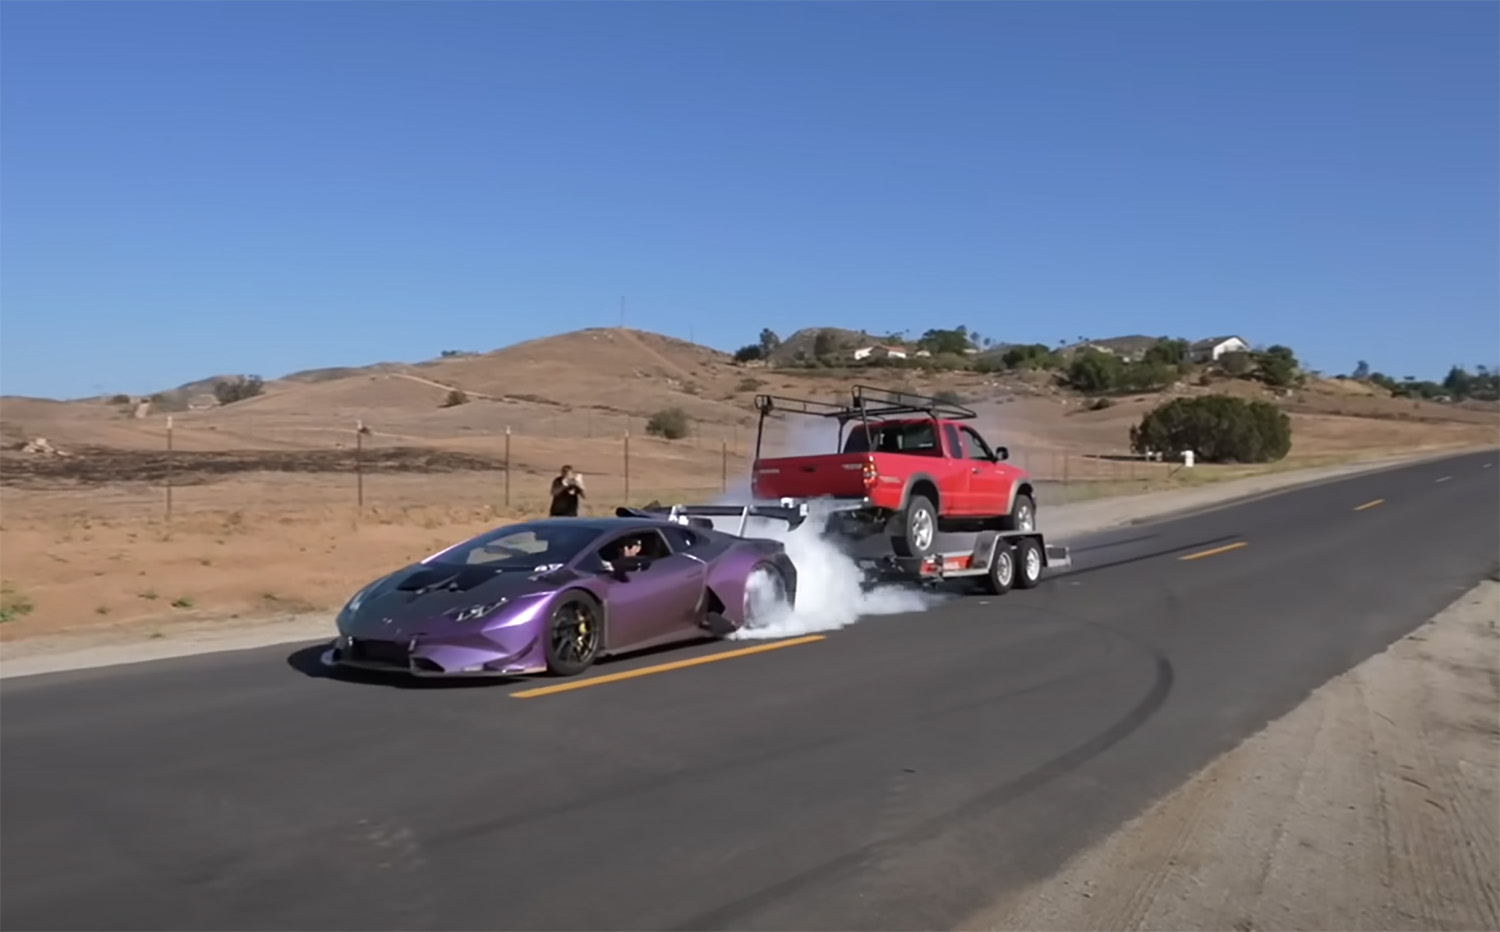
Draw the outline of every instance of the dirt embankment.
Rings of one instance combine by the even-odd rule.
[[[1500,582],[1487,581],[1388,650],[1317,689],[1302,705],[1213,763],[1153,807],[1037,885],[1015,892],[963,925],[963,929],[1094,930],[1152,929],[1249,930],[1267,929],[1500,930]]]

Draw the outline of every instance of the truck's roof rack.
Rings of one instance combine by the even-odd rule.
[[[854,385],[851,390],[851,403],[845,404],[762,394],[755,397],[755,406],[763,417],[778,411],[837,419],[841,423],[856,419],[881,419],[907,415],[918,415],[955,420],[975,419],[976,412],[960,404],[910,392],[894,391],[866,385]]]

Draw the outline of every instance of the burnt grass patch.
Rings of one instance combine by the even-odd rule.
[[[71,449],[67,456],[40,456],[8,453],[0,458],[0,484],[24,488],[39,488],[131,482],[164,482],[169,475],[176,485],[205,484],[233,474],[258,472],[313,473],[355,473],[357,466],[354,450],[191,452],[147,451],[81,447]],[[357,467],[367,473],[438,473],[472,471],[502,471],[503,460],[466,453],[411,447],[365,449]]]

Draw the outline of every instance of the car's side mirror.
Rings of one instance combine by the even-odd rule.
[[[997,461],[1004,461],[1009,459],[1009,451],[1007,447],[1003,446],[995,447],[994,453]]]

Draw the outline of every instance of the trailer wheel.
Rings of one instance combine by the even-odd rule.
[[[904,511],[891,522],[891,545],[897,556],[925,558],[934,551],[937,537],[938,519],[935,507],[929,499],[921,495],[912,495]]]
[[[983,578],[984,589],[991,595],[1003,595],[1010,591],[1016,580],[1016,561],[1015,552],[1006,540],[1002,539],[996,542],[995,549],[988,570]]]
[[[1018,541],[1014,551],[1016,566],[1015,587],[1019,589],[1034,589],[1040,582],[1043,565],[1043,554],[1041,546],[1034,538],[1023,538]]]

